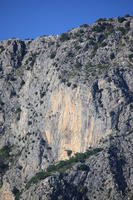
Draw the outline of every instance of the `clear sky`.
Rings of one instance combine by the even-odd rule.
[[[30,38],[34,38],[38,36],[45,35],[50,35],[59,34],[85,23],[89,24],[94,22],[97,19],[103,17],[113,17],[122,16],[129,13],[131,15],[133,15],[133,0],[0,0],[0,40],[16,37],[21,39]]]

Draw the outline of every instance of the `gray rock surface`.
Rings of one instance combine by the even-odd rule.
[[[125,199],[132,198],[132,140],[133,116],[133,18],[128,16],[123,18],[98,20],[94,25],[83,25],[59,36],[43,36],[33,40],[28,40],[22,41],[18,39],[10,39],[6,41],[0,41],[0,150],[0,185],[1,183],[0,195],[2,200],[27,199],[27,200],[54,199]],[[57,171],[52,175],[26,189],[26,185],[36,173],[46,170],[49,165],[57,163],[61,160],[65,160],[79,152],[84,153],[89,148],[96,148],[99,146],[103,149],[101,152],[84,160],[86,166],[84,170],[79,169],[82,163],[78,162],[73,165],[71,169],[62,173]]]

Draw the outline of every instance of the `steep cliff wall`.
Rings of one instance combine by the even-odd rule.
[[[2,153],[5,146],[10,147],[10,159],[7,164],[0,156],[2,162],[2,166],[8,165],[8,169],[0,168],[1,177],[0,181],[3,186],[1,190],[2,197],[9,194],[9,199],[14,199],[13,191],[22,190],[28,180],[38,172],[47,168],[51,164],[67,159],[78,152],[84,152],[90,147],[96,147],[101,140],[111,135],[116,131],[131,131],[133,126],[132,114],[133,86],[133,51],[132,47],[133,41],[133,18],[127,16],[121,22],[119,19],[98,21],[92,26],[85,25],[58,36],[40,37],[34,40],[21,41],[17,39],[11,39],[0,42],[0,148]],[[5,185],[11,186],[6,188]]]

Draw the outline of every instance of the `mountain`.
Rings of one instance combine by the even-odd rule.
[[[27,39],[24,41],[17,39],[11,39],[4,41],[0,41],[0,200],[61,200],[88,200],[129,200],[133,199],[133,158],[132,154],[133,150],[133,17],[127,15],[124,17],[119,17],[115,19],[100,19],[95,23],[91,25],[85,24],[77,28],[71,30],[58,36],[43,36],[33,40]]]

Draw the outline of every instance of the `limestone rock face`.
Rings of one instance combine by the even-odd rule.
[[[4,183],[1,189],[0,196],[1,196],[1,200],[15,200],[15,198],[13,194],[12,193],[11,188],[10,190],[10,185],[8,183]]]
[[[133,176],[132,165],[133,160],[132,155],[132,145],[130,145],[132,141],[133,136],[133,132],[127,132],[127,134],[118,132],[114,133],[112,137],[107,137],[104,141],[104,146],[101,142],[102,149],[104,147],[102,151],[97,154],[92,156],[83,163],[78,163],[74,165],[72,169],[64,173],[60,174],[59,173],[49,177],[31,186],[28,190],[24,191],[20,199],[25,200],[28,198],[30,200],[39,200],[40,198],[48,200],[61,199],[74,199],[78,200],[82,199],[99,200],[107,199],[112,200],[123,200],[132,199],[133,195],[132,192],[133,184],[132,180]]]
[[[81,192],[77,194],[82,198],[94,199],[88,195],[92,192],[87,188],[93,188],[92,193],[98,186],[98,181],[93,185],[90,184],[94,177],[94,171],[96,170],[97,176],[105,172],[103,179],[105,178],[107,190],[113,187],[112,194],[114,200],[113,194],[116,194],[116,199],[122,199],[124,197],[119,195],[118,188],[122,196],[125,192],[127,187],[131,190],[133,185],[128,183],[128,178],[123,179],[127,181],[123,190],[117,180],[118,189],[114,184],[113,180],[116,175],[112,168],[109,160],[106,156],[110,155],[110,142],[105,145],[100,143],[101,147],[106,149],[102,156],[88,161],[92,167],[91,177],[86,172],[81,174],[76,168],[72,170],[69,176],[70,180],[66,180],[58,175],[54,178],[49,178],[43,181],[44,187],[39,184],[25,192],[25,187],[28,181],[38,172],[46,169],[50,165],[69,158],[78,152],[83,153],[89,148],[96,148],[100,142],[105,140],[111,137],[113,133],[119,133],[120,141],[122,141],[122,134],[131,133],[133,126],[133,49],[133,18],[128,16],[121,19],[107,20],[100,20],[91,26],[85,25],[58,36],[43,36],[33,40],[28,40],[22,41],[18,39],[10,39],[6,41],[0,41],[0,150],[0,182],[1,188],[0,190],[1,198],[14,200],[18,196],[22,196],[22,199],[32,199],[31,194],[37,199],[46,199],[55,198],[53,190],[53,185],[58,188],[61,182],[63,189],[65,195],[71,189],[64,183],[71,184],[71,178],[75,175],[76,184],[73,191],[78,191],[78,186],[86,181],[87,192]],[[79,199],[73,193],[72,196],[61,196],[60,198],[73,199]],[[117,175],[122,172],[123,176],[127,176],[124,167]],[[123,144],[121,155],[123,149],[128,148],[124,151],[132,150]],[[110,169],[110,175],[106,180],[107,170]],[[126,161],[132,171],[128,157]],[[105,199],[110,199],[104,191]],[[49,188],[47,193],[42,187]],[[100,169],[96,168],[99,160]],[[43,197],[38,194],[41,189]],[[117,165],[117,157],[113,157]],[[115,153],[119,150],[119,145],[118,146]],[[101,193],[97,193],[97,199]],[[36,195],[33,193],[37,189]],[[129,144],[132,145],[132,140]],[[102,167],[103,162],[104,170]]]

